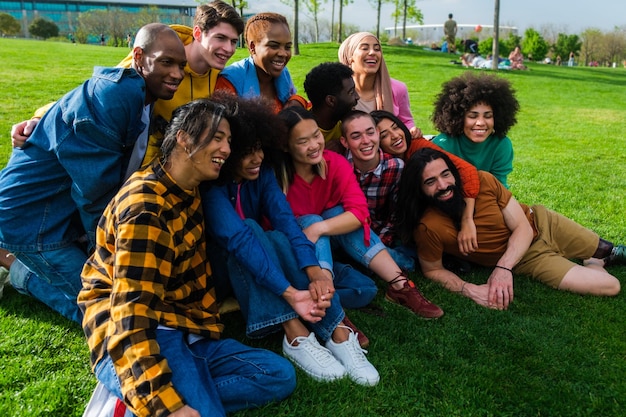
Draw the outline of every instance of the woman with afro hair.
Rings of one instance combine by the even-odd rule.
[[[443,149],[460,157],[471,163],[478,169],[492,173],[508,189],[507,176],[512,170],[513,150],[511,141],[507,135],[508,131],[517,122],[516,115],[519,110],[519,103],[509,81],[491,74],[476,74],[468,72],[454,78],[445,83],[435,101],[435,108],[432,118],[434,125],[441,133],[432,140]]]

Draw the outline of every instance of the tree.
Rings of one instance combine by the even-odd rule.
[[[567,35],[563,33],[559,33],[555,42],[552,49],[554,56],[559,56],[563,59],[567,59],[569,57],[569,53],[573,51],[576,55],[581,51],[582,43],[578,35]]]
[[[555,45],[558,41],[558,36],[563,33],[567,33],[567,25],[557,25],[553,23],[543,23],[539,28],[539,32],[549,45]]]
[[[35,18],[28,28],[29,31],[33,36],[44,39],[44,40],[49,38],[59,36],[59,29],[57,25],[53,22],[42,18]]]
[[[294,21],[292,26],[293,34],[293,55],[299,55],[299,25],[300,27],[299,20],[299,0],[281,0],[281,2],[289,6],[293,7],[294,13]]]
[[[19,21],[11,15],[7,13],[0,13],[0,35],[5,36],[11,36],[15,35],[20,32],[21,28]]]
[[[335,16],[335,4],[336,0],[332,0],[331,22],[331,33],[330,35],[331,41],[334,40],[334,34]]]
[[[316,43],[319,42],[320,28],[319,13],[323,10],[322,5],[325,1],[315,0],[304,0],[304,4],[309,13],[308,13],[314,22],[315,32],[314,42]]]
[[[377,11],[376,35],[376,37],[380,39],[380,21],[382,4],[389,2],[391,0],[369,0],[371,5],[375,6]]]
[[[423,16],[421,11],[415,7],[415,0],[394,0],[394,6],[395,8],[391,15],[394,19],[394,37],[397,36],[398,21],[402,18],[402,41],[406,40],[406,26],[407,22],[417,22],[421,24],[423,23]]]
[[[343,40],[343,6],[346,6],[353,2],[351,1],[353,0],[339,0],[339,11],[338,32],[338,36],[337,40],[340,44]]]
[[[109,28],[108,11],[104,10],[90,10],[92,11],[83,12],[78,18],[80,32],[82,33],[100,36],[100,34],[109,33]]]
[[[244,9],[249,7],[247,0],[232,0],[231,2],[233,7],[240,10],[239,11],[240,16],[244,16]],[[243,48],[245,46],[246,42],[244,33],[243,32],[240,36],[240,44]]]
[[[591,28],[586,30],[581,34],[582,42],[580,55],[585,65],[592,61],[597,61],[602,60],[601,56],[601,51],[603,40],[603,34],[599,29]]]
[[[406,26],[407,22],[415,22],[421,24],[423,23],[423,15],[420,9],[416,8],[415,4],[415,0],[403,0],[403,4],[402,15],[403,19],[402,34],[402,39],[406,41]]]
[[[547,43],[543,38],[534,28],[529,28],[525,31],[522,48],[525,54],[535,60],[539,61],[544,59],[548,53],[549,47]]]
[[[626,36],[624,32],[616,30],[605,34],[604,37],[604,45],[603,49],[604,53],[603,60],[608,63],[616,63],[621,61],[624,56],[626,45]]]
[[[483,56],[489,56],[493,54],[494,38],[490,37],[485,39],[484,39],[478,43],[478,53]],[[498,47],[499,55],[504,56],[506,52],[507,57],[508,56],[507,47],[503,41],[500,38],[498,41]]]
[[[500,43],[499,51],[501,56],[509,56],[510,52],[514,50],[516,46],[522,45],[522,37],[516,35],[511,32],[508,38]]]

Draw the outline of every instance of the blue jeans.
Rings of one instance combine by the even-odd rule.
[[[228,268],[231,284],[247,324],[246,329],[247,335],[252,338],[259,338],[282,329],[282,323],[298,317],[298,315],[284,298],[271,292],[266,288],[256,283],[253,274],[237,261],[233,254],[228,255]],[[264,231],[254,220],[246,219],[245,223],[252,229],[263,248],[276,266],[282,270],[285,277],[293,287],[299,290],[307,290],[310,282],[305,272],[299,269],[290,243],[287,237],[280,231]],[[316,323],[305,323],[321,340],[328,340],[339,323],[343,320],[344,312],[337,293],[335,293],[324,318]]]
[[[333,266],[334,278],[334,285],[342,306],[349,309],[356,309],[364,307],[372,301],[377,294],[378,288],[372,279],[353,268],[351,265],[338,262],[334,262]]]
[[[13,252],[16,258],[11,266],[10,273],[11,285],[19,292],[37,299],[67,318],[80,324],[82,323],[82,313],[77,306],[77,296],[82,287],[81,276],[82,268],[88,256],[79,245],[72,244],[61,249],[49,250],[37,252]]]
[[[332,247],[340,247],[354,260],[368,269],[372,259],[382,251],[387,249],[376,234],[372,233],[370,236],[370,246],[365,246],[363,227],[360,227],[352,232],[341,235],[327,236],[321,236],[316,243],[316,254],[320,261],[320,265],[325,264],[333,265],[332,252]],[[352,291],[361,292],[369,295],[375,286],[372,280],[368,278],[369,282],[361,279],[341,279],[337,282],[337,274],[335,277],[335,287],[337,291],[344,295]],[[327,210],[320,215],[308,215],[300,216],[297,220],[302,230],[315,223],[334,217],[343,213],[344,211],[341,205]],[[371,299],[365,303],[353,308],[361,307],[368,304]]]
[[[287,359],[267,350],[248,347],[232,339],[213,340],[209,339],[202,339],[189,344],[184,333],[176,330],[156,329],[156,340],[164,357],[172,373],[172,384],[190,407],[195,409],[204,417],[225,416],[227,412],[233,412],[249,408],[258,407],[286,398],[294,391],[296,384],[296,375],[293,367]],[[123,399],[119,380],[111,359],[107,354],[97,365],[95,369],[96,377],[118,398]]]
[[[401,245],[393,247],[387,247],[388,252],[392,258],[401,269],[408,271],[415,271],[417,253],[415,248],[411,248],[407,246]]]

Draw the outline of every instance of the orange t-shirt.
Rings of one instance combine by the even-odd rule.
[[[478,171],[480,190],[475,203],[474,221],[477,232],[478,249],[468,256],[462,255],[459,251],[457,239],[458,230],[454,226],[452,219],[437,209],[431,207],[427,209],[413,235],[417,246],[418,257],[428,262],[434,262],[440,260],[444,252],[463,259],[485,266],[494,266],[506,250],[511,233],[505,222],[502,211],[508,204],[512,196],[511,192],[507,189],[490,173],[483,171]],[[528,206],[521,204],[529,223],[533,225]]]

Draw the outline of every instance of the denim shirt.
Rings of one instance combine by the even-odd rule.
[[[255,280],[277,295],[281,295],[287,288],[289,284],[282,271],[274,264],[258,242],[253,232],[243,221],[235,209],[238,185],[234,182],[225,185],[204,187],[201,194],[208,238],[213,239],[230,253],[234,254],[239,262],[254,274]],[[283,232],[291,243],[299,268],[303,269],[308,266],[319,266],[314,244],[307,239],[296,222],[295,217],[281,190],[271,169],[262,166],[259,178],[253,181],[242,181],[240,192],[240,201],[245,218],[252,219],[261,224],[264,217],[268,220],[274,229]]]
[[[121,186],[127,163],[135,141],[146,125],[140,121],[144,109],[146,88],[144,79],[133,69],[95,67],[92,77],[80,86],[66,94],[46,113],[22,148],[15,148],[7,165],[0,173],[0,245],[11,251],[33,252],[63,248],[85,233],[89,238],[90,247],[94,246],[96,225],[105,207]]]

